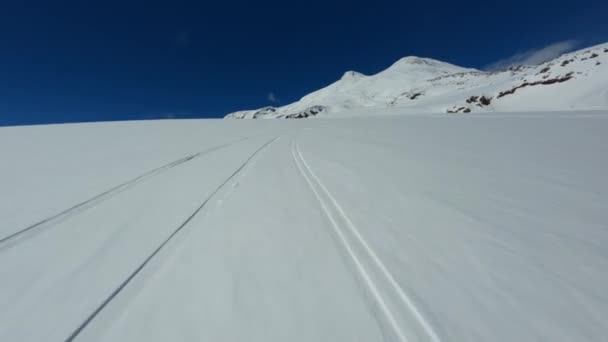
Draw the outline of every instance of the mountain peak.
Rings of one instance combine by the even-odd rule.
[[[438,65],[443,64],[445,63],[430,58],[426,58],[414,56],[408,56],[400,59],[392,65],[394,66],[403,65]]]
[[[387,70],[400,70],[409,71],[413,69],[439,69],[456,72],[465,71],[465,68],[460,67],[452,64],[440,61],[433,59],[414,56],[408,56],[400,59],[396,62],[391,65]]]
[[[341,78],[341,80],[357,80],[365,77],[367,76],[363,74],[355,71],[346,71]]]

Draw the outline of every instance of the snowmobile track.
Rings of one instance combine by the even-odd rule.
[[[373,274],[380,274],[386,284],[383,288],[392,290],[393,296],[397,297],[412,317],[416,320],[426,336],[426,340],[434,342],[442,342],[437,333],[386,267],[361,234],[358,229],[334,197],[312,170],[302,154],[295,139],[292,145],[292,155],[300,172],[307,182],[329,220],[343,248],[352,261],[370,295],[376,302],[378,308],[386,319],[393,332],[391,335],[399,341],[408,341],[405,331],[401,326],[404,322],[399,323],[398,316],[390,308],[390,303],[383,295],[374,279]],[[366,269],[364,258],[371,260],[375,270]],[[358,255],[357,250],[361,250],[365,252],[363,256]],[[354,244],[348,241],[356,242]]]
[[[166,245],[204,208],[207,204],[223,187],[240,174],[251,161],[262,151],[280,138],[280,136],[269,140],[252,153],[235,171],[220,184],[182,224],[178,227],[127,277],[81,324],[64,340],[67,342],[73,341],[88,325],[137,275],[161,250]]]
[[[56,214],[15,232],[5,237],[0,239],[0,251],[10,247],[25,237],[30,236],[44,227],[48,227],[62,220],[91,208],[145,180],[160,174],[165,171],[217,150],[224,148],[248,139],[247,137],[213,147],[187,156],[148,171],[132,179],[111,188],[95,196],[66,209]]]

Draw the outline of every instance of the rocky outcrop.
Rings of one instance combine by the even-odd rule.
[[[530,86],[543,85],[548,85],[552,84],[565,82],[573,78],[573,73],[571,72],[563,76],[544,80],[533,82],[528,82],[524,81],[522,84],[505,91],[500,92],[497,96],[497,98],[501,98],[507,95],[511,95],[515,93],[519,89]]]
[[[327,107],[321,106],[315,106],[307,108],[303,111],[298,112],[277,117],[279,118],[294,119],[300,119],[318,115],[320,113],[325,111]]]

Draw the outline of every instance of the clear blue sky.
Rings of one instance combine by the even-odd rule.
[[[174,117],[220,117],[231,111],[288,103],[339,78],[344,71],[352,69],[368,74],[380,71],[401,57],[411,55],[435,58],[464,66],[481,68],[516,54],[544,48],[552,43],[568,41],[571,46],[582,47],[608,41],[608,1],[504,1],[497,4],[486,1],[242,1],[35,1],[3,1],[0,7],[0,125]],[[268,100],[271,91],[279,102]]]

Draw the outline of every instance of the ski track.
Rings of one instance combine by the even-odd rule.
[[[66,338],[66,342],[74,341],[78,336],[95,318],[138,274],[161,250],[167,244],[204,208],[223,187],[236,177],[243,174],[241,173],[246,167],[258,154],[280,138],[280,135],[268,141],[262,145],[256,150],[228,177],[218,186],[186,220],[178,227],[133,271],[88,317]],[[222,146],[233,144],[229,143]],[[222,148],[217,146],[215,149]],[[202,153],[210,152],[208,150]]]
[[[292,144],[292,155],[299,170],[318,200],[348,255],[352,260],[366,286],[382,311],[394,333],[400,341],[408,341],[394,314],[390,310],[380,291],[358,256],[353,245],[348,241],[347,234],[335,218],[337,213],[345,223],[349,233],[365,252],[366,256],[372,260],[377,269],[383,276],[386,282],[422,328],[430,341],[435,342],[442,342],[435,330],[423,315],[410,298],[397,282],[381,260],[362,236],[358,229],[334,197],[312,170],[299,149],[298,143],[294,140]],[[327,198],[331,204],[326,203],[323,197]]]
[[[170,169],[183,164],[214,151],[231,146],[235,144],[250,139],[246,137],[231,142],[212,147],[176,160],[169,163],[148,171],[132,179],[111,188],[103,192],[45,219],[17,231],[5,237],[0,239],[0,252],[4,249],[9,248],[23,239],[32,236],[46,227],[50,227],[74,215],[76,215],[96,206],[105,201],[145,180],[160,174]]]

